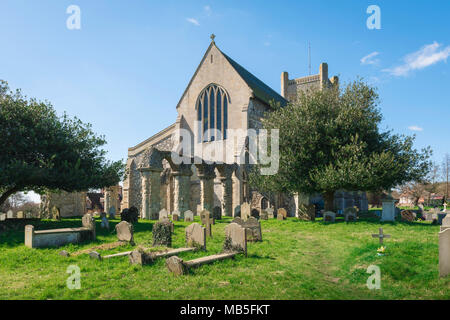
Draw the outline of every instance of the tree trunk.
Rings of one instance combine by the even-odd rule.
[[[324,207],[325,211],[333,211],[334,209],[334,191],[328,191],[323,194],[324,199]]]
[[[21,190],[17,187],[14,187],[4,192],[0,197],[0,208],[8,198],[13,194]]]

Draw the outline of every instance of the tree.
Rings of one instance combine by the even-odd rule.
[[[449,197],[449,186],[450,166],[450,155],[448,154],[446,154],[443,162],[442,169],[442,174],[444,178],[445,184],[445,193],[443,201],[445,202],[448,201]]]
[[[0,81],[0,144],[2,148],[0,155],[0,206],[12,195],[19,191],[33,190],[40,192],[47,190],[64,190],[69,192],[86,190],[90,188],[99,188],[116,184],[120,181],[125,169],[122,161],[112,162],[105,159],[105,152],[101,147],[107,143],[104,138],[93,133],[90,124],[84,124],[78,118],[71,119],[65,114],[61,117],[57,116],[55,110],[49,102],[42,102],[25,97],[20,90],[11,92],[6,81]]]
[[[250,179],[252,184],[259,189],[282,192],[321,193],[324,197],[326,210],[333,210],[334,192],[341,189],[350,190],[375,191],[385,190],[408,181],[419,180],[429,171],[430,148],[423,149],[419,152],[413,148],[414,137],[393,134],[389,131],[382,132],[379,128],[382,118],[378,105],[379,99],[377,91],[359,79],[342,89],[335,87],[301,94],[298,100],[283,107],[273,105],[274,111],[268,113],[262,121],[263,129],[279,129],[279,170],[277,174],[270,176],[259,175],[260,164],[252,170]]]
[[[410,196],[414,199],[413,202],[413,206],[417,206],[420,199],[422,197],[426,194],[426,186],[424,183],[418,182],[409,182],[402,184],[399,188],[401,194],[409,195]]]
[[[441,170],[440,166],[436,163],[432,162],[430,170],[428,174],[425,179],[424,188],[427,193],[428,197],[428,205],[430,205],[432,195],[438,193],[439,191],[441,174],[440,170]]]

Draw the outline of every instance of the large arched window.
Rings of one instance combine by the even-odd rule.
[[[215,84],[210,84],[202,90],[198,97],[196,105],[197,115],[197,119],[199,123],[198,136],[198,142],[212,141],[226,139],[226,132],[228,124],[228,107],[230,100],[228,95],[225,89]]]

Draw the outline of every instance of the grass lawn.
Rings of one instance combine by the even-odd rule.
[[[195,269],[189,275],[176,277],[168,273],[163,258],[148,266],[130,266],[127,257],[109,259],[101,262],[90,259],[87,254],[68,258],[57,255],[63,249],[73,252],[104,243],[117,241],[115,234],[100,229],[100,221],[97,219],[97,242],[46,249],[31,249],[24,247],[24,229],[0,233],[0,299],[450,299],[450,277],[440,279],[438,275],[438,227],[425,222],[405,223],[382,223],[370,218],[348,223],[340,220],[333,224],[324,223],[320,219],[315,222],[304,222],[292,217],[284,221],[262,221],[263,242],[248,244],[248,257],[238,256],[233,260],[221,261]],[[182,253],[181,258],[186,260],[216,253],[221,250],[224,239],[224,228],[231,219],[225,218],[213,226],[213,238],[207,241],[208,252]],[[135,240],[139,245],[151,246],[153,221],[140,221],[135,227]],[[68,265],[78,265],[81,270],[81,290],[69,290],[66,286]],[[365,284],[370,275],[365,272],[369,265],[378,265],[381,269],[381,290],[369,290]],[[61,222],[49,221],[34,222],[35,228],[40,229],[81,226],[81,218],[75,219],[65,219]],[[380,226],[393,237],[386,240],[387,252],[386,256],[377,256],[378,240],[371,237],[371,233],[377,233]],[[189,224],[176,221],[172,247],[184,247],[184,228]],[[128,250],[132,247],[123,247],[99,253],[106,254]],[[113,220],[110,225],[113,229],[118,220]]]

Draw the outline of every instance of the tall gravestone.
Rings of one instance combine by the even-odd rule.
[[[250,208],[250,204],[245,202],[241,205],[240,209],[241,211],[241,220],[242,218],[245,222],[250,216],[250,212],[251,214]]]
[[[274,208],[272,207],[270,207],[266,209],[268,217],[268,219],[273,219],[274,217]]]
[[[382,200],[382,212],[381,221],[395,221],[395,202],[397,201],[390,196],[388,196]]]
[[[439,232],[439,263],[440,277],[444,277],[449,275],[450,273],[450,229],[446,229],[443,231]]]
[[[213,208],[213,218],[216,220],[221,220],[222,218],[222,209],[218,206],[217,206]]]
[[[206,228],[202,227],[201,225],[197,223],[193,223],[187,227],[185,231],[186,235],[186,243],[188,247],[199,247],[203,249],[204,250],[206,250]]]
[[[134,233],[133,224],[130,223],[125,221],[121,222],[115,226],[115,228],[117,235],[118,241],[123,242],[127,242],[131,244],[134,244]]]
[[[225,236],[224,251],[234,251],[243,252],[246,257],[247,253],[247,244],[246,233],[245,229],[236,223],[231,223],[225,227]]]

